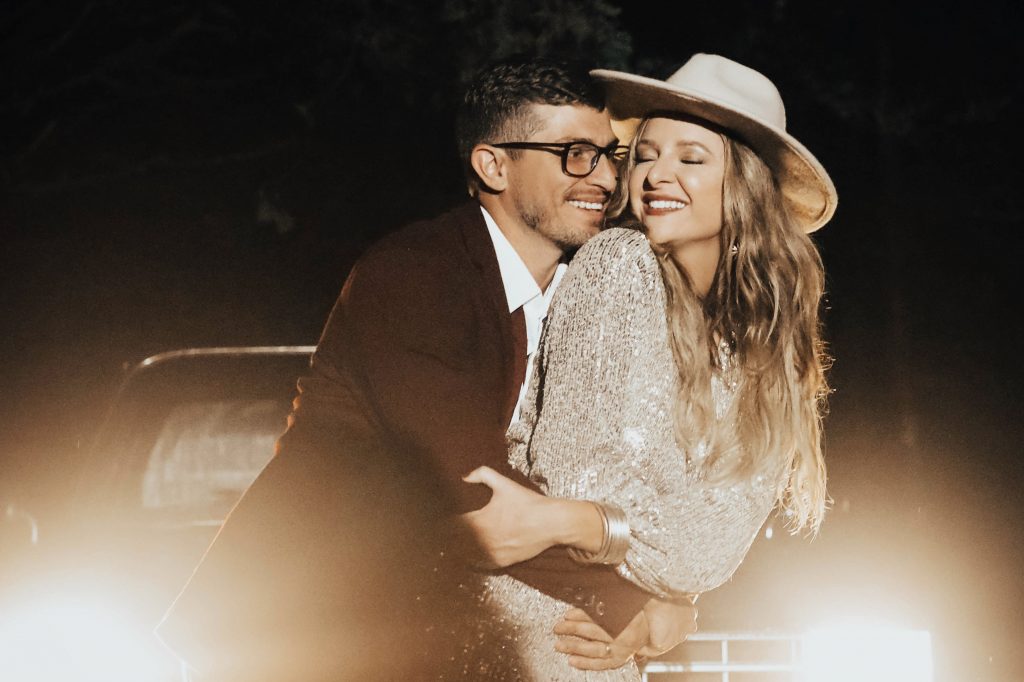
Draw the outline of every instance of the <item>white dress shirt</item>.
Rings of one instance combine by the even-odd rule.
[[[526,373],[512,417],[513,423],[519,419],[521,405],[532,374],[534,361],[545,319],[554,293],[565,272],[567,265],[563,263],[558,264],[551,282],[546,290],[542,292],[526,265],[487,210],[481,207],[482,213],[494,246],[510,315],[519,308],[523,308],[526,326],[527,354]]]

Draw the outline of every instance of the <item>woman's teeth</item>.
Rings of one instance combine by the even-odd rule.
[[[668,200],[653,200],[648,202],[648,206],[652,209],[662,210],[673,209],[680,209],[685,208],[686,204],[680,201]]]

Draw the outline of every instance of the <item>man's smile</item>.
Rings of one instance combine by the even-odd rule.
[[[578,208],[586,210],[597,211],[603,211],[605,206],[604,202],[597,202],[572,199],[568,201],[568,203]]]

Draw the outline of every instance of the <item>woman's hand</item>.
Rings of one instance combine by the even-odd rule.
[[[481,483],[491,488],[494,494],[488,504],[481,509],[461,515],[461,519],[473,530],[486,555],[485,563],[490,567],[503,567],[529,559],[557,543],[556,534],[552,532],[555,517],[558,516],[557,504],[561,501],[548,498],[517,483],[484,465],[462,479],[469,483]]]
[[[568,662],[571,666],[583,670],[608,670],[618,668],[624,665],[636,654],[644,649],[648,644],[650,636],[645,610],[640,611],[617,637],[613,638],[581,609],[573,609],[566,613],[565,618],[555,626],[554,632],[557,636],[556,650],[569,656]]]

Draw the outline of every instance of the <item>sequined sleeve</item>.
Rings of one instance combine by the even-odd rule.
[[[678,391],[677,373],[668,338],[664,286],[656,259],[645,237],[635,230],[611,229],[592,239],[575,257],[553,301],[542,342],[537,370],[524,404],[522,419],[509,430],[511,463],[538,482],[551,496],[597,500],[617,505],[626,512],[633,536],[625,561],[616,567],[621,575],[660,597],[707,590],[727,580],[738,566],[775,502],[775,486],[758,479],[726,488],[704,486],[675,440],[672,415]],[[716,402],[729,401],[728,387],[718,385]]]

